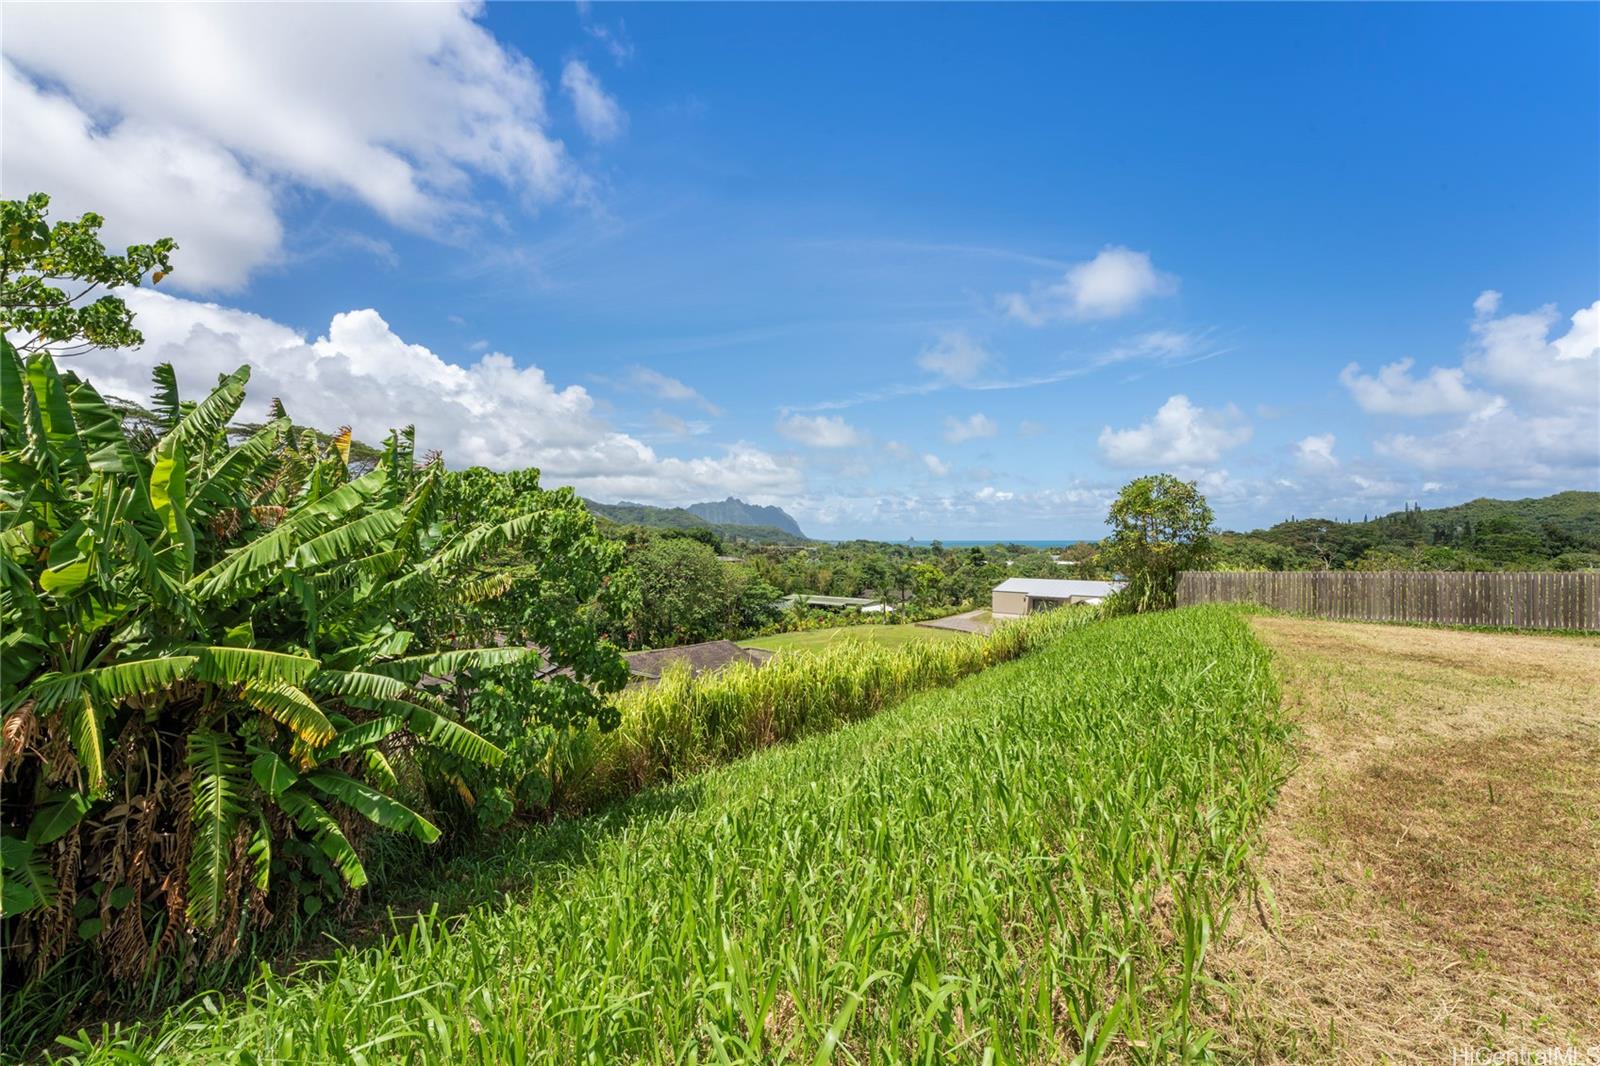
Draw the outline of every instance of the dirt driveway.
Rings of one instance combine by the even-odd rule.
[[[1600,1056],[1600,638],[1468,632],[1263,617],[1253,623],[1275,655],[1287,712],[1299,726],[1300,757],[1266,831],[1260,905],[1242,904],[1214,950],[1210,970],[1235,990],[1215,1021],[1225,1042],[1250,1062],[1452,1062],[1451,1054],[1575,1049]]]
[[[990,608],[983,608],[942,618],[916,623],[924,627],[987,635],[993,628],[993,620]]]

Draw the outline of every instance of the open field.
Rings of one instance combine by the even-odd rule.
[[[174,1015],[152,1030],[95,1035],[74,1058],[90,1061],[230,1062],[246,1051],[259,1062],[795,1061],[836,1062],[973,1061],[1046,1062],[1112,1057],[1153,1062],[1199,1054],[1211,1035],[1199,1021],[1205,944],[1238,898],[1256,832],[1271,805],[1288,751],[1267,656],[1242,619],[1228,609],[1206,608],[1086,626],[1036,653],[902,703],[876,717],[638,797],[606,815],[531,831],[496,857],[460,862],[431,882],[445,911],[473,903],[464,915],[410,921],[384,946],[345,951],[291,978],[265,971],[243,992]]]
[[[950,630],[933,629],[913,624],[890,624],[886,625],[866,624],[780,634],[740,641],[741,646],[775,651],[786,650],[808,650],[820,648],[846,637],[859,639],[864,642],[895,647],[917,642],[959,639],[966,635]]]
[[[1268,826],[1263,869],[1271,929],[1241,907],[1213,965],[1213,975],[1236,986],[1231,1010],[1221,1019],[1224,1037],[1249,1061],[1449,1061],[1452,1050],[1475,1046],[1509,1050],[1600,1045],[1600,638],[1492,634],[1263,617],[1253,625],[1273,651],[1289,715],[1300,728],[1301,759]]]

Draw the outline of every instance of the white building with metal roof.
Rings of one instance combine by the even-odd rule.
[[[992,615],[997,618],[1018,617],[1039,610],[1070,604],[1098,604],[1122,586],[1122,582],[1090,580],[1042,579],[1016,577],[1006,579],[992,590]]]

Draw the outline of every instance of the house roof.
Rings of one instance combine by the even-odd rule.
[[[812,594],[790,594],[777,601],[781,604],[803,603],[809,606],[840,607],[854,606],[863,607],[875,604],[880,601],[871,598],[822,595]]]
[[[746,662],[759,666],[770,657],[770,653],[755,649],[746,649],[726,639],[662,649],[624,653],[624,657],[632,674],[640,680],[657,680],[667,668],[678,662],[686,663],[692,675],[718,670],[737,662]]]
[[[1108,581],[1026,578],[1015,577],[1006,579],[994,588],[994,592],[1024,593],[1030,597],[1048,599],[1067,599],[1075,597],[1106,597],[1121,587],[1121,583]]]

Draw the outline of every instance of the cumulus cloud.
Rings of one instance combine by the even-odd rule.
[[[1434,433],[1395,433],[1375,441],[1374,450],[1380,455],[1429,471],[1470,471],[1496,486],[1531,489],[1600,485],[1600,299],[1569,316],[1567,329],[1553,336],[1563,318],[1552,304],[1527,313],[1502,313],[1502,296],[1490,289],[1475,299],[1470,342],[1461,366],[1442,371],[1463,384],[1482,382],[1506,393],[1481,407],[1463,403],[1454,409],[1467,415],[1455,425]]]
[[[1252,429],[1233,405],[1219,412],[1207,410],[1191,403],[1185,395],[1174,395],[1166,401],[1151,419],[1134,428],[1114,430],[1107,425],[1097,439],[1107,463],[1120,467],[1159,466],[1186,467],[1215,463],[1226,450],[1249,441]]]
[[[950,466],[933,453],[924,453],[922,457],[923,462],[927,469],[937,477],[947,477],[950,472]]]
[[[572,104],[580,126],[590,139],[600,142],[612,141],[626,129],[626,115],[616,100],[603,89],[599,80],[581,60],[573,59],[567,62],[563,70],[561,83]]]
[[[787,438],[810,447],[832,449],[859,446],[866,442],[867,436],[838,416],[809,416],[792,414],[781,418],[777,425],[778,431]]]
[[[190,301],[147,290],[133,290],[127,299],[147,340],[141,349],[100,350],[73,360],[73,367],[108,393],[141,400],[150,394],[149,371],[157,362],[172,362],[186,395],[197,397],[216,382],[217,376],[248,363],[253,371],[243,419],[262,419],[273,396],[281,397],[296,422],[328,429],[350,424],[358,438],[377,443],[395,426],[415,424],[420,448],[442,450],[451,466],[482,465],[497,469],[539,467],[547,484],[571,484],[587,495],[669,502],[730,494],[760,498],[796,493],[803,487],[798,469],[742,441],[726,447],[720,455],[686,458],[662,456],[639,439],[611,428],[596,412],[592,396],[581,386],[557,387],[538,366],[517,366],[509,356],[491,351],[467,366],[448,362],[424,346],[407,343],[372,309],[335,314],[325,335],[312,340],[291,328],[258,315],[213,304]]]
[[[525,57],[504,47],[474,19],[482,9],[471,5],[218,5],[26,5],[6,10],[5,151],[0,183],[7,197],[41,189],[56,193],[60,215],[98,210],[108,216],[107,238],[119,243],[173,235],[184,249],[172,282],[192,290],[231,290],[283,253],[274,193],[287,184],[355,198],[392,223],[434,234],[474,217],[469,195],[477,178],[495,179],[532,204],[583,195],[588,183],[549,131],[542,79]]]
[[[1157,270],[1148,254],[1117,246],[1107,246],[1091,260],[1074,265],[1058,280],[1047,283],[1035,283],[1027,294],[1013,293],[1002,295],[999,300],[1001,309],[1010,316],[1031,326],[1040,326],[1053,321],[1102,319],[1121,316],[1131,311],[1148,298],[1175,291],[1177,279]]]
[[[981,413],[976,413],[965,419],[958,419],[954,417],[946,417],[944,421],[944,439],[953,444],[965,442],[971,440],[992,437],[998,433],[998,426],[988,417]]]
[[[1600,406],[1600,299],[1570,315],[1570,325],[1559,337],[1550,336],[1562,319],[1555,305],[1547,304],[1532,312],[1498,315],[1499,299],[1486,311],[1480,296],[1471,330],[1475,340],[1463,364],[1469,374],[1513,393],[1532,406],[1548,410],[1593,409]]]
[[[1422,416],[1479,411],[1491,405],[1496,398],[1468,386],[1466,371],[1461,368],[1434,367],[1425,375],[1413,376],[1411,370],[1414,360],[1407,358],[1381,367],[1376,376],[1361,374],[1359,364],[1352,362],[1341,371],[1340,380],[1361,408],[1370,413]]]
[[[927,348],[918,356],[917,363],[919,367],[942,378],[958,383],[971,381],[991,360],[991,354],[978,342],[964,332],[953,331],[942,334],[935,344]]]
[[[52,194],[52,219],[75,217],[91,209],[107,218],[101,236],[114,251],[163,236],[176,236],[182,249],[171,283],[187,282],[190,288],[236,289],[246,281],[250,268],[279,258],[284,234],[268,186],[249,173],[231,153],[204,139],[166,125],[127,120],[103,132],[70,98],[39,90],[7,61],[1,74],[5,105],[0,111],[0,137],[7,147],[0,159],[0,187],[8,199],[43,191]]]
[[[1374,452],[1429,472],[1474,471],[1500,485],[1529,488],[1558,487],[1600,488],[1600,425],[1590,416],[1552,414],[1526,415],[1504,408],[1486,416],[1468,419],[1437,434],[1392,434],[1374,442]]]
[[[1328,470],[1338,467],[1339,461],[1333,454],[1335,434],[1327,434],[1307,436],[1295,444],[1295,451],[1298,462],[1305,468],[1316,470]]]

